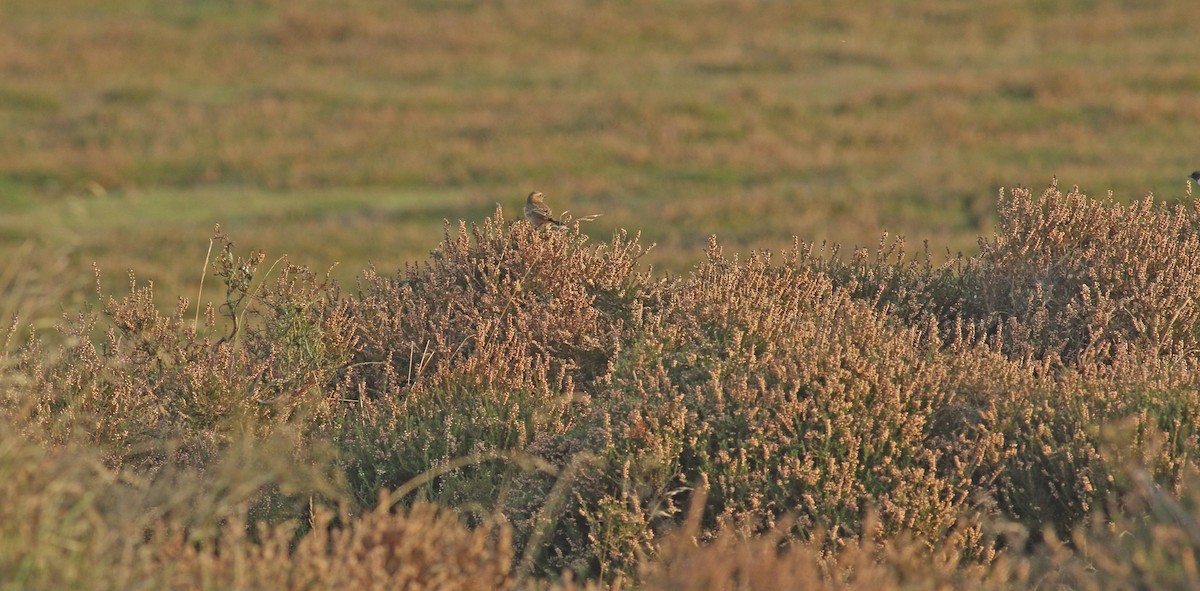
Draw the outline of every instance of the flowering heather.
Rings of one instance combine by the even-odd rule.
[[[1196,486],[1200,377],[1200,208],[1145,200],[1125,205],[1052,186],[1039,195],[1025,188],[1001,192],[996,236],[980,240],[980,253],[936,265],[886,237],[874,253],[800,244],[786,252],[727,256],[713,237],[703,262],[683,276],[664,278],[640,264],[649,247],[624,232],[594,243],[578,227],[540,232],[500,211],[478,224],[447,224],[445,240],[425,261],[394,272],[366,269],[351,288],[289,262],[239,253],[218,230],[211,305],[183,301],[163,313],[150,285],[130,279],[130,292],[64,316],[57,335],[11,336],[0,378],[0,574],[7,588],[425,588],[864,589],[1177,588],[1195,585],[1200,544]]]

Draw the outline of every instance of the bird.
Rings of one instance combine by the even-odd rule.
[[[1200,171],[1194,171],[1190,176],[1190,177],[1194,183],[1200,184]]]
[[[544,196],[541,192],[533,191],[528,196],[524,211],[526,218],[534,228],[539,228],[547,224],[553,224],[557,227],[563,226],[562,222],[552,217],[551,209],[544,203]]]

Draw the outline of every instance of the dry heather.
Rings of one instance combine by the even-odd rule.
[[[263,485],[317,482],[271,454],[287,450],[276,447],[233,450],[205,476],[184,473],[146,478],[106,466],[95,449],[72,444],[48,449],[14,436],[6,422],[0,452],[0,569],[5,589],[400,589],[498,589],[510,587],[512,552],[505,529],[493,526],[466,529],[450,511],[421,503],[399,513],[391,512],[385,496],[378,507],[353,515],[318,507],[305,520],[255,524],[250,514]]]
[[[905,255],[900,240],[847,258],[800,243],[777,259],[763,252],[729,259],[712,239],[704,262],[686,276],[668,280],[637,268],[648,248],[623,233],[596,245],[578,231],[540,232],[496,214],[479,225],[459,224],[427,261],[387,276],[368,269],[350,292],[284,260],[265,269],[261,255],[238,256],[225,236],[213,270],[224,283],[223,304],[208,307],[202,324],[183,301],[171,315],[158,312],[150,285],[65,319],[56,349],[33,336],[12,355],[2,383],[8,403],[0,434],[0,506],[4,512],[0,572],[18,588],[121,587],[145,577],[164,588],[305,588],[318,587],[731,589],[736,588],[1165,588],[1195,583],[1200,534],[1193,483],[1200,413],[1196,294],[1200,249],[1195,207],[1095,200],[1052,186],[1039,196],[1023,188],[1001,194],[999,231],[978,254],[939,265]]]

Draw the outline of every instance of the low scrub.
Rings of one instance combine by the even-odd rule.
[[[930,256],[909,257],[901,240],[844,258],[812,245],[730,259],[712,239],[704,262],[687,275],[668,280],[638,266],[648,247],[623,232],[598,245],[574,229],[541,232],[497,214],[478,225],[452,227],[427,261],[387,275],[368,268],[351,290],[284,260],[265,268],[262,255],[240,256],[221,233],[214,270],[226,294],[201,317],[186,300],[164,315],[148,284],[64,319],[57,339],[31,338],[8,357],[0,466],[10,551],[0,572],[28,587],[124,586],[146,576],[165,588],[301,588],[333,586],[462,588],[639,587],[650,589],[769,588],[1007,588],[1036,585],[1153,587],[1194,580],[1200,537],[1190,488],[1197,453],[1198,377],[1200,233],[1195,207],[1096,200],[1052,186],[1039,196],[1023,188],[1001,195],[998,231],[977,254],[934,265]]]

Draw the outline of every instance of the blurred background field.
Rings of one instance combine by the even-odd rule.
[[[119,287],[129,269],[155,282],[161,303],[196,294],[214,222],[243,246],[290,259],[350,282],[370,261],[385,273],[426,256],[442,236],[442,220],[482,220],[499,202],[514,220],[528,190],[542,190],[556,211],[605,214],[585,230],[599,241],[624,227],[659,245],[645,260],[666,271],[683,272],[701,259],[707,236],[716,233],[729,251],[788,246],[792,238],[872,246],[884,230],[940,251],[973,251],[977,235],[989,233],[999,186],[1046,186],[1052,175],[1093,195],[1182,197],[1186,173],[1200,166],[1200,42],[1192,1],[958,2],[527,2],[311,0],[0,0],[0,236],[4,289],[38,314],[65,309],[92,290],[91,263],[98,262],[106,282]]]

